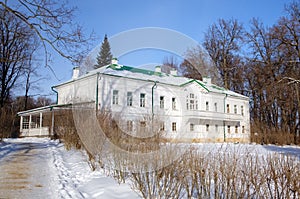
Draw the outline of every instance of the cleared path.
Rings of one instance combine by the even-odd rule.
[[[30,142],[25,139],[24,140],[16,139],[16,141],[12,140],[4,146],[0,148],[2,148],[0,159],[0,198],[54,198],[58,195],[56,190],[57,190],[55,183],[56,179],[52,179],[56,176],[52,174],[51,167],[48,165],[53,159],[51,152],[48,148],[52,147],[50,142],[45,143],[42,139],[40,142]]]

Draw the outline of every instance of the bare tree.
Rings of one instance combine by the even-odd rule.
[[[176,57],[172,56],[169,56],[165,57],[163,61],[162,72],[169,73],[170,73],[171,70],[176,69],[176,71],[179,67],[178,61],[177,61]]]
[[[287,6],[288,10],[288,15],[280,19],[277,24],[269,28],[265,26],[257,19],[251,20],[251,29],[246,35],[246,40],[249,46],[244,76],[245,80],[245,84],[248,88],[251,99],[251,110],[253,125],[252,130],[259,133],[264,134],[264,138],[263,142],[270,142],[275,143],[272,137],[285,136],[286,140],[295,135],[291,142],[297,143],[297,134],[300,128],[299,117],[300,108],[299,103],[299,78],[300,74],[299,65],[299,48],[300,34],[299,36],[300,25],[299,4],[293,3]]]
[[[238,53],[240,49],[240,43],[238,43],[242,40],[243,32],[243,27],[238,21],[233,19],[229,20],[220,19],[218,22],[209,27],[208,31],[205,33],[204,46],[208,52],[212,59],[215,65],[219,71],[223,80],[223,84],[225,88],[230,89],[232,71],[234,68],[234,58]]]
[[[81,60],[89,50],[89,42],[94,40],[92,35],[86,37],[83,33],[82,27],[78,23],[74,22],[73,17],[76,8],[69,6],[66,0],[18,0],[13,2],[5,0],[0,2],[0,5],[5,12],[9,13],[17,18],[21,21],[23,26],[26,26],[32,30],[38,37],[44,50],[46,66],[49,66],[48,61],[50,57],[50,51],[53,50],[59,54],[59,55],[68,59],[75,63],[81,62]]]
[[[209,55],[201,46],[198,46],[187,50],[184,61],[180,64],[180,68],[183,74],[183,76],[191,78],[196,79],[202,80],[203,77],[208,77],[212,78],[213,82],[219,84],[218,79],[218,72],[211,59]]]
[[[3,107],[5,103],[9,98],[12,90],[16,82],[23,72],[26,64],[30,55],[30,47],[32,43],[32,39],[34,37],[30,28],[24,25],[21,21],[5,10],[1,9],[0,12],[0,27],[1,25],[0,33],[1,37],[0,46],[0,78],[1,82],[0,95],[0,106]]]

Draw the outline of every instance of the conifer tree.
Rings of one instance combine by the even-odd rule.
[[[105,33],[105,36],[101,46],[101,48],[98,55],[97,56],[97,63],[94,67],[95,69],[110,64],[112,59],[112,55],[110,50],[110,45],[108,41],[107,35]]]

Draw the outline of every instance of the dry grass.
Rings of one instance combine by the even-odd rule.
[[[105,165],[106,161],[102,161],[103,155],[101,146],[93,140],[88,143],[84,143],[92,146],[85,147],[88,153],[91,167],[94,169],[99,165],[104,168],[107,174],[113,177],[120,183],[129,181],[133,189],[138,191],[144,198],[300,198],[300,165],[297,157],[273,153],[261,155],[248,150],[237,148],[229,148],[223,147],[209,151],[197,147],[188,149],[182,157],[171,164],[159,169],[152,171],[146,171],[149,165],[145,165],[144,170],[140,167],[140,172],[127,171],[125,160],[121,158],[116,154],[111,154],[110,165]],[[105,139],[109,139],[113,144],[129,152],[140,153],[158,150],[163,142],[159,136],[147,138],[138,138],[130,136],[122,131],[109,113],[102,113],[98,115],[98,120],[105,135]],[[74,147],[82,146],[79,137],[76,132],[71,113],[61,113],[62,119],[57,119],[64,122],[61,124],[56,121],[56,131],[61,139],[63,139],[67,147]],[[265,137],[255,138],[257,142],[285,144],[291,143],[292,138],[287,137],[279,138],[274,138],[265,133]],[[92,136],[98,136],[97,132],[93,132]],[[170,158],[169,157],[160,157],[162,160]]]
[[[158,170],[150,172],[128,173],[126,174],[132,183],[133,189],[139,191],[143,198],[300,198],[300,165],[297,157],[277,154],[270,154],[263,156],[245,151],[241,153],[239,149],[232,151],[227,151],[227,149],[221,149],[209,152],[203,152],[202,150],[190,148],[180,160],[172,162],[173,164]],[[120,176],[113,175],[116,179]]]

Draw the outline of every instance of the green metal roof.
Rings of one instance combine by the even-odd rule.
[[[129,71],[135,73],[140,73],[148,75],[164,76],[162,72],[157,72],[145,69],[131,67],[129,66],[124,66],[120,67],[116,64],[112,64],[107,67],[107,68],[111,68],[112,69],[122,71],[126,71],[124,70]]]

